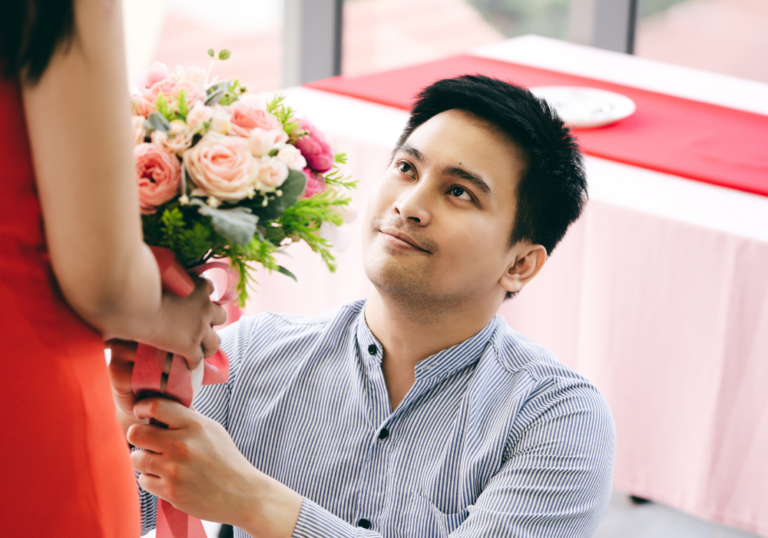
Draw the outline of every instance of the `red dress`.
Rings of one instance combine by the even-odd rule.
[[[99,538],[114,537],[137,538],[140,534],[140,517],[137,488],[126,442],[116,420],[100,335],[86,324],[68,307],[57,288],[48,259],[18,83],[0,78],[0,466],[0,536]]]

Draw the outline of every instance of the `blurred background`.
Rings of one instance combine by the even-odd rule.
[[[596,1],[582,0],[344,0],[341,38],[341,74],[357,75],[425,62],[465,52],[471,48],[526,34],[532,34],[589,45],[591,36],[585,34],[584,16]],[[236,73],[251,84],[253,91],[273,90],[283,87],[284,0],[222,0],[215,2],[200,0],[132,0],[125,3],[130,72],[136,74],[154,58],[169,64],[206,64],[206,48],[229,48],[233,53],[231,60],[221,66],[221,77]],[[636,0],[634,52],[637,56],[764,82],[768,79],[768,0]]]
[[[240,77],[252,92],[271,91],[336,74],[356,76],[432,61],[528,34],[635,55],[642,58],[768,84],[768,0],[218,0],[124,0],[128,71],[135,76],[155,59],[174,67],[178,64],[208,66],[207,48],[232,50],[231,58],[215,67],[220,78]],[[607,516],[599,528],[596,538],[748,538],[756,535],[699,519],[658,502],[647,502],[616,491]],[[309,313],[301,297],[283,297],[280,311]],[[319,5],[319,14],[330,18],[320,23],[306,20]],[[349,253],[342,262],[344,272],[356,262]],[[301,50],[302,37],[314,44],[318,50]],[[212,537],[221,532],[215,524],[206,527]],[[270,286],[264,286],[259,296],[270,298]],[[300,275],[300,280],[312,281],[313,275]],[[323,294],[320,284],[312,293]]]

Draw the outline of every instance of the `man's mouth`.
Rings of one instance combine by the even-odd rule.
[[[385,227],[378,230],[383,234],[391,237],[400,242],[410,246],[419,251],[431,254],[431,252],[422,246],[423,245],[409,235],[394,228]]]

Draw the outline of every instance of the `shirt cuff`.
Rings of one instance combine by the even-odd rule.
[[[331,513],[305,497],[303,499],[300,515],[293,533],[293,538],[326,538],[330,536],[344,538],[376,537],[381,535],[374,532],[366,530],[362,528],[353,526]]]

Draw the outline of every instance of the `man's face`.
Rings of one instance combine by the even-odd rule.
[[[425,308],[436,305],[447,307],[476,300],[502,299],[504,292],[499,282],[515,255],[508,247],[516,208],[515,188],[525,164],[524,156],[511,139],[493,126],[463,111],[449,110],[430,119],[415,130],[404,145],[396,151],[393,161],[372,192],[367,208],[363,230],[364,263],[368,277],[380,292],[423,303]]]

